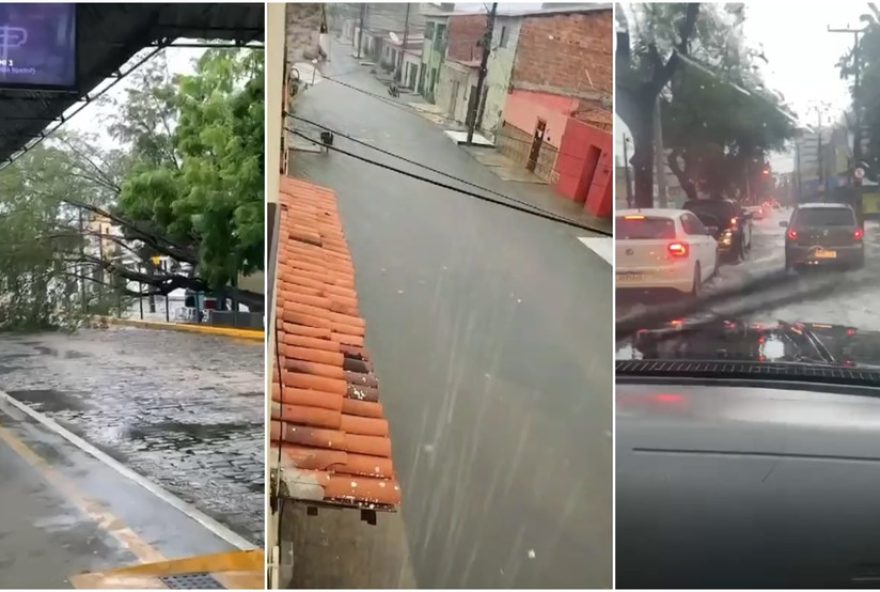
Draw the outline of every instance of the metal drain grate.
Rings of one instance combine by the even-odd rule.
[[[206,572],[195,573],[170,576],[163,576],[159,578],[166,586],[169,589],[181,589],[185,590],[202,589],[225,589],[213,576]]]

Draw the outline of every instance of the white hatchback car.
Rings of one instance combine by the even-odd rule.
[[[616,287],[620,289],[670,289],[695,296],[699,294],[702,284],[714,275],[717,268],[718,246],[712,235],[717,229],[707,227],[690,211],[675,209],[633,209],[616,212],[615,237],[616,257],[615,261],[616,277]]]

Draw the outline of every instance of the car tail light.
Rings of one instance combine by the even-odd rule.
[[[792,229],[790,229],[787,234],[787,237],[791,240],[795,240],[798,238],[798,234],[796,230]]]
[[[854,328],[848,328],[847,331],[847,335],[850,337],[852,337],[856,335],[857,334],[857,330]]]
[[[674,257],[687,257],[689,252],[688,244],[680,242],[675,242],[669,244],[667,248],[669,253]]]
[[[736,227],[738,222],[736,217],[732,217],[734,218],[731,218],[730,223],[733,227]]]
[[[864,231],[860,228],[855,229],[855,230],[853,235],[855,240],[862,240],[862,239],[864,235]]]

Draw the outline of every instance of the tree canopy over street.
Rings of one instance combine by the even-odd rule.
[[[768,181],[763,174],[767,153],[781,148],[794,132],[793,119],[785,114],[780,98],[765,88],[758,72],[757,60],[764,58],[745,46],[737,29],[746,16],[743,5],[681,4],[642,4],[630,20],[621,23],[627,32],[618,41],[617,110],[632,132],[635,150],[631,161],[635,170],[635,200],[638,207],[652,207],[654,199],[654,181],[653,177],[655,101],[659,100],[665,156],[669,166],[690,199],[696,199],[701,193],[713,198],[741,198]]]
[[[113,144],[91,134],[63,130],[0,172],[0,276],[2,283],[2,324],[7,327],[56,326],[77,322],[79,316],[122,304],[121,296],[167,294],[177,288],[209,291],[241,301],[254,310],[262,310],[263,296],[234,287],[238,276],[263,269],[263,213],[263,52],[258,50],[207,49],[199,58],[191,75],[171,75],[161,53],[137,70],[124,96],[111,101],[112,111],[105,125]],[[96,254],[85,246],[99,238],[114,244],[113,252]],[[101,219],[123,231],[114,233],[80,221],[80,214],[87,220]],[[157,254],[167,256],[173,263],[160,269],[150,259]],[[77,280],[89,284],[88,295],[78,287]],[[140,282],[141,290],[131,290],[129,282]]]
[[[869,166],[868,177],[876,181],[880,176],[880,11],[874,3],[868,3],[869,12],[861,16],[861,23],[864,27],[858,45],[841,58],[838,65],[842,79],[852,82],[850,89],[854,110],[858,109],[861,124],[857,126],[855,121],[850,121],[849,126],[859,139],[854,142],[854,149],[859,150],[863,141],[866,149],[860,154],[854,154],[857,160],[866,162]]]

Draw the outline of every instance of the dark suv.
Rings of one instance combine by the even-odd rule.
[[[851,267],[862,267],[864,263],[864,229],[859,225],[854,211],[849,205],[836,203],[807,203],[797,207],[789,223],[782,221],[780,225],[787,228],[785,246],[786,269],[797,269],[808,266],[831,265],[841,265]]]
[[[752,223],[752,217],[733,201],[716,199],[702,199],[700,200],[689,200],[683,205],[683,209],[693,212],[701,221],[706,226],[714,229],[712,234],[718,243],[719,254],[734,262],[744,259],[747,252],[751,247]]]

